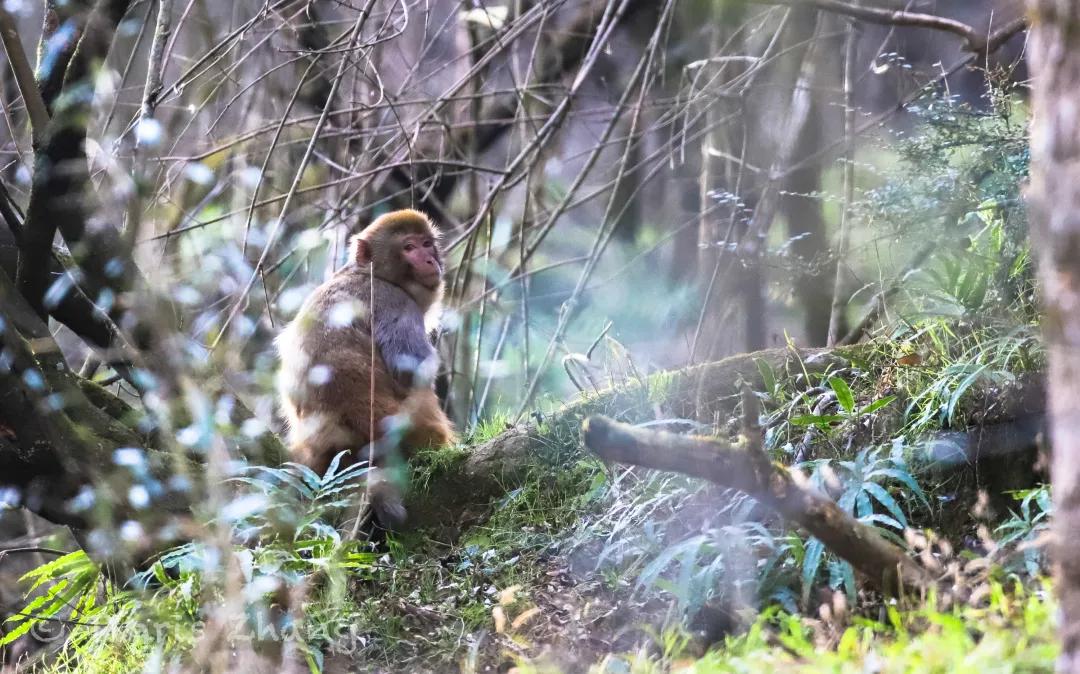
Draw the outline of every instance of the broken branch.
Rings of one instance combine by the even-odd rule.
[[[905,551],[839,508],[834,501],[809,486],[784,467],[771,461],[765,452],[729,444],[713,439],[647,430],[616,422],[602,416],[594,416],[585,421],[583,428],[585,445],[603,459],[703,478],[716,484],[742,491],[800,525],[884,592],[895,595],[911,589],[926,590],[936,582],[928,570],[907,555]]]

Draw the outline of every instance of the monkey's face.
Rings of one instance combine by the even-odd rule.
[[[438,232],[427,217],[420,212],[407,209],[386,214],[380,217],[351,240],[353,262],[362,267],[370,264],[375,277],[419,291],[424,297],[413,297],[426,308],[442,289],[443,266],[437,236]]]
[[[433,289],[437,288],[442,280],[443,270],[437,246],[433,238],[424,234],[409,234],[401,237],[400,244],[400,253],[406,267],[416,281],[426,288]]]

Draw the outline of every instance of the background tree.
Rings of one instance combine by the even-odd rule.
[[[1075,3],[1030,2],[1033,23],[1030,58],[1033,77],[1032,171],[1031,192],[1033,238],[1039,255],[1041,293],[1046,312],[1043,327],[1049,351],[1048,395],[1051,443],[1053,447],[1052,474],[1055,504],[1054,545],[1055,576],[1062,613],[1061,626],[1062,648],[1059,671],[1080,672],[1080,546],[1071,524],[1080,514],[1080,367],[1080,225],[1080,122],[1073,113],[1073,100],[1080,92],[1080,8]]]

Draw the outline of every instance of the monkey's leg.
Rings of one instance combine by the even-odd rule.
[[[403,411],[409,415],[410,427],[404,439],[404,445],[408,450],[423,448],[448,446],[458,442],[451,423],[442,409],[437,396],[433,390],[425,388],[412,391],[402,405]]]

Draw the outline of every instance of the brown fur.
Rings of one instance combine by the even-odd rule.
[[[381,217],[353,238],[350,263],[315,290],[277,340],[281,362],[278,383],[282,409],[289,426],[289,444],[293,459],[322,474],[339,451],[351,450],[344,463],[367,460],[367,443],[382,439],[395,419],[408,418],[400,449],[406,459],[417,448],[453,444],[455,434],[432,389],[429,377],[418,377],[419,370],[388,363],[388,356],[402,362],[426,361],[427,371],[437,362],[424,328],[426,316],[437,308],[442,293],[441,258],[436,245],[430,246],[440,272],[436,284],[418,282],[401,250],[403,235],[435,237],[435,230],[424,215],[416,211],[397,211]],[[379,499],[398,499],[384,506],[391,509],[391,520],[405,514],[395,489],[386,490],[384,477],[369,474],[369,484],[377,485]],[[389,450],[382,446],[375,457],[375,466],[384,465]],[[374,331],[369,308],[374,283]],[[370,393],[374,377],[374,398]]]

